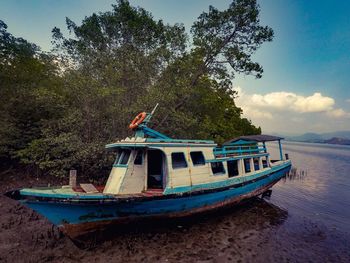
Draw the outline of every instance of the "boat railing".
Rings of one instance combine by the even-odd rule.
[[[229,161],[236,160],[241,160],[247,158],[265,157],[268,157],[269,155],[269,153],[260,153],[256,154],[252,154],[238,155],[234,155],[228,156],[230,155],[224,156],[215,156],[215,158],[214,159],[210,159],[206,160],[206,163],[219,162]],[[263,160],[262,160],[263,162],[265,161]]]
[[[266,148],[267,147],[254,145],[255,146],[230,146],[218,147],[214,148],[214,156],[219,157],[227,157],[241,155],[248,155],[255,154],[266,153]]]

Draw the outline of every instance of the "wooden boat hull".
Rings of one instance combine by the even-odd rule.
[[[183,217],[203,212],[238,203],[245,199],[260,195],[270,188],[289,172],[291,163],[283,165],[272,173],[254,179],[243,183],[222,188],[186,193],[139,198],[118,199],[117,197],[113,200],[93,200],[89,201],[85,200],[57,200],[25,198],[19,200],[25,205],[31,208],[49,219],[52,223],[56,225],[66,234],[72,238],[75,238],[93,231],[98,228],[120,223],[128,223],[138,220],[148,218],[164,218]]]
[[[156,215],[151,215],[123,217],[117,218],[110,220],[105,220],[75,224],[63,224],[59,226],[60,230],[65,234],[74,239],[79,237],[93,232],[101,228],[108,227],[112,225],[123,224],[129,224],[140,220],[147,219],[151,219],[158,220],[172,218],[179,218],[189,216],[196,214],[203,213],[228,206],[237,204],[244,200],[257,196],[263,193],[272,187],[278,180],[262,188],[256,190],[247,194],[236,197],[230,198],[230,199],[213,204],[186,211],[178,212],[173,212]]]

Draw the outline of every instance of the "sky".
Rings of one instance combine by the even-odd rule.
[[[260,80],[250,76],[237,75],[233,82],[239,96],[235,103],[243,109],[243,115],[252,121],[252,123],[262,127],[263,133],[276,133],[288,135],[316,132],[318,133],[345,130],[350,130],[350,1],[314,0],[260,0],[261,14],[261,24],[270,26],[274,29],[275,36],[273,42],[265,43],[252,58],[263,66],[265,72]],[[110,11],[113,0],[0,0],[0,17],[8,26],[8,31],[18,37],[22,37],[38,45],[44,50],[49,51],[51,47],[51,31],[54,26],[59,27],[66,35],[65,16],[79,24],[85,16],[89,16],[94,12]],[[221,10],[227,8],[230,0],[131,0],[131,5],[140,6],[152,13],[155,19],[161,19],[168,24],[183,23],[189,33],[191,25],[203,11],[208,11],[208,6],[212,5]]]

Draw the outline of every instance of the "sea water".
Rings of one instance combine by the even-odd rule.
[[[350,146],[333,145],[312,143],[283,142],[283,154],[288,153],[293,165],[295,176],[290,179],[282,180],[272,188],[273,190],[270,202],[288,211],[289,216],[303,217],[315,222],[320,222],[328,227],[337,229],[343,232],[350,233]],[[267,146],[273,159],[279,159],[279,154],[278,145],[270,142]]]

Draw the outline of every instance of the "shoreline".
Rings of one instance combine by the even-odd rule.
[[[173,262],[177,261],[192,262],[224,262],[228,261],[245,262],[274,262],[289,261],[293,262],[316,261],[350,262],[350,254],[348,248],[350,241],[350,235],[334,229],[329,229],[321,224],[313,222],[308,219],[291,215],[286,211],[266,201],[256,198],[246,203],[213,213],[174,221],[142,223],[120,228],[115,228],[97,232],[90,237],[90,249],[80,249],[71,240],[60,233],[56,228],[40,215],[8,198],[1,196],[0,201],[0,261],[5,262],[40,262],[44,261],[59,262],[73,262],[85,260],[99,262],[111,261],[116,262],[160,261]],[[21,185],[13,181],[1,180],[1,194],[13,186],[20,187],[31,183],[24,180],[19,180]]]
[[[328,146],[338,147],[342,148],[340,147],[350,148],[350,145],[344,144],[335,144],[319,142],[312,142],[300,141],[286,140],[285,139],[284,144],[292,143],[293,144],[302,144],[315,145],[327,147]]]

